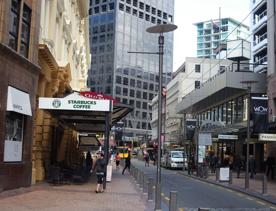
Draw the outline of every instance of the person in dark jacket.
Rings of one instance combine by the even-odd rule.
[[[96,171],[97,181],[96,193],[102,193],[103,191],[103,181],[105,174],[105,167],[106,165],[104,159],[104,154],[102,153],[100,153],[98,158],[95,164],[94,169]]]
[[[271,171],[271,178],[274,179],[274,171],[275,161],[274,157],[271,156],[273,155],[269,155],[267,158],[266,163],[266,174],[269,179],[269,175]]]
[[[242,165],[242,161],[240,155],[236,155],[234,161],[234,168],[236,169],[237,173],[237,178],[241,177],[240,176],[240,173]]]
[[[254,178],[253,177],[256,173],[256,161],[252,155],[249,157],[249,164],[250,178]]]
[[[88,151],[87,155],[86,156],[86,161],[85,159],[86,163],[86,173],[89,173],[91,171],[92,167],[92,157],[90,152]]]
[[[130,151],[128,151],[128,155],[126,159],[125,160],[125,166],[122,172],[123,175],[125,171],[128,167],[128,171],[130,171],[131,159]]]

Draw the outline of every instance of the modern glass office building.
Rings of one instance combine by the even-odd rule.
[[[216,50],[220,44],[225,44],[229,40],[233,40],[240,39],[249,40],[250,38],[249,27],[231,18],[224,18],[222,19],[210,20],[197,23],[193,24],[197,27],[197,57],[202,58],[216,58]]]
[[[127,53],[130,51],[147,52],[158,52],[158,35],[147,33],[146,29],[151,26],[159,24],[173,23],[174,13],[174,0],[90,0],[90,34],[92,62],[87,83],[90,90],[111,95],[123,103],[133,105],[135,109],[124,121],[124,137],[135,137],[149,135],[151,131],[151,127],[150,122],[152,115],[151,109],[149,104],[158,91],[158,84],[159,78],[158,74],[159,62],[158,54]],[[163,84],[166,85],[171,79],[173,68],[173,32],[165,34],[164,62],[163,71]]]

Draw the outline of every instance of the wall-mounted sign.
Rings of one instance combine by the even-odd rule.
[[[219,134],[218,137],[218,139],[227,140],[238,140],[238,136],[236,135],[229,135]]]
[[[211,133],[199,133],[198,141],[198,145],[204,145],[204,146],[208,145],[212,145],[212,140]]]
[[[276,134],[270,134],[260,133],[259,136],[259,141],[276,141]]]
[[[31,106],[30,101],[29,94],[28,94],[10,86],[8,86],[7,103],[7,111],[12,111],[26,115],[32,116]]]
[[[110,100],[99,100],[95,99],[87,98],[75,92],[63,98],[48,98],[40,97],[39,100],[39,108],[42,109],[63,110],[69,110],[88,111],[112,111],[112,103],[110,103]]]

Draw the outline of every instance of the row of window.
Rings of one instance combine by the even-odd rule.
[[[110,24],[105,24],[98,26],[94,26],[92,29],[93,36],[95,34],[109,32],[113,32],[114,30],[114,28],[113,23],[108,23]]]
[[[200,121],[207,120],[224,122],[225,124],[229,124],[238,123],[246,120],[246,111],[247,99],[243,97],[239,97],[239,98],[229,101],[216,107],[204,112],[199,115],[199,119]]]
[[[99,14],[100,13],[109,12],[114,10],[114,3],[112,2],[113,3],[105,4],[104,4],[100,6],[95,6],[93,9],[93,11],[91,7],[89,10],[89,15]]]
[[[157,92],[158,90],[158,84],[156,84],[154,85],[153,83],[143,82],[139,80],[131,79],[130,79],[126,77],[116,76],[116,84],[121,84],[127,86],[129,85],[131,87],[147,90],[153,91]]]
[[[121,86],[116,86],[116,91],[115,89],[116,95],[121,95],[129,97],[131,97],[139,99],[149,100],[151,101],[153,99],[154,95],[153,93],[143,92],[139,90],[137,90],[125,88],[119,87]]]
[[[127,12],[127,10],[131,11],[130,10],[130,6],[136,7],[137,9],[134,10],[138,11],[136,10],[138,9],[146,11],[147,13],[151,13],[153,15],[157,15],[157,16],[166,20],[169,19],[170,22],[172,22],[172,15],[168,15],[166,12],[162,12],[161,10],[154,8],[156,7],[151,7],[151,6],[142,2],[138,2],[138,0],[120,0],[123,2],[125,1],[126,3],[126,5],[122,4],[124,3],[120,3],[119,6],[120,9],[126,6],[126,8],[129,8],[129,9],[126,9]]]
[[[137,9],[132,8],[128,6],[125,7],[124,5],[120,3],[119,5],[119,9],[122,11],[124,11],[129,14],[133,14],[132,15],[140,18],[141,19],[146,19],[144,20],[149,21],[154,24],[162,24],[162,20],[160,19],[145,13],[137,10]],[[167,24],[167,21],[163,21],[163,24]],[[170,18],[169,22],[172,22],[172,18]]]

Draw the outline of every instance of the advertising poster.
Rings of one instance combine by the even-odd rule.
[[[199,145],[198,148],[198,163],[203,163],[205,156],[205,149],[206,147],[202,145]]]
[[[254,134],[263,133],[267,131],[268,121],[268,98],[266,97],[253,97],[251,98],[252,112],[253,130],[253,132]]]

